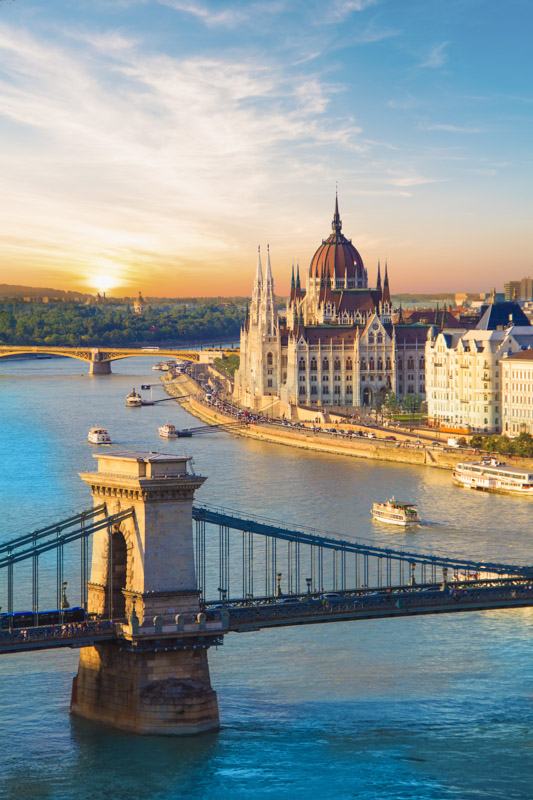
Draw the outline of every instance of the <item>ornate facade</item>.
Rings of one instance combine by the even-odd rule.
[[[392,390],[400,399],[407,394],[425,395],[425,343],[428,325],[394,324],[387,265],[382,283],[379,261],[375,288],[369,288],[367,271],[355,246],[342,234],[342,225],[336,200],[331,235],[321,243],[311,260],[304,289],[301,284],[299,269],[292,273],[291,288],[285,316],[278,316],[269,250],[264,278],[259,252],[251,304],[240,336],[241,363],[235,377],[235,399],[242,405],[256,410],[265,409],[279,401],[279,410],[283,412],[293,406],[304,406],[308,408],[374,406]]]

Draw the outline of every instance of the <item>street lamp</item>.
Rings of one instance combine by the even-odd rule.
[[[280,597],[282,596],[281,583],[282,573],[281,572],[277,573],[276,572],[277,584],[276,593],[276,597]]]

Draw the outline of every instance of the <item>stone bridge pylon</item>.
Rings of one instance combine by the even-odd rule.
[[[192,525],[192,504],[195,491],[206,479],[187,473],[187,457],[147,453],[122,452],[95,456],[98,460],[98,471],[80,475],[91,488],[95,505],[105,502],[109,514],[133,507],[135,514],[110,531],[103,530],[94,535],[91,574],[88,590],[88,609],[90,613],[124,621],[125,637],[81,649],[78,673],[73,682],[71,713],[134,733],[177,735],[191,734],[219,728],[219,718],[216,694],[211,686],[207,656],[209,637],[200,645],[197,638],[187,640],[162,636],[166,631],[183,628],[183,620],[201,620],[194,560]]]

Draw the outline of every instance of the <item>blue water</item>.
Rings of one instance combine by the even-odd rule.
[[[218,798],[281,798],[338,800],[518,798],[528,800],[533,796],[533,612],[519,610],[394,620],[362,621],[227,636],[223,647],[209,652],[211,678],[219,700],[222,728],[217,734],[179,739],[127,735],[69,717],[70,684],[77,667],[76,651],[0,656],[0,798],[43,800]],[[193,454],[196,471],[209,477],[197,498],[382,543],[526,563],[531,562],[531,503],[520,498],[476,495],[451,485],[448,473],[312,454],[219,434],[186,441],[161,442],[156,428],[167,420],[185,427],[198,424],[174,403],[126,410],[123,399],[132,386],[158,378],[150,369],[154,358],[115,362],[113,376],[92,378],[84,374],[85,364],[64,360],[0,362],[0,542],[92,505],[89,491],[76,473],[95,467],[86,433],[93,424],[106,425],[118,447]],[[368,515],[372,502],[392,494],[417,502],[429,525],[407,533],[375,524]]]

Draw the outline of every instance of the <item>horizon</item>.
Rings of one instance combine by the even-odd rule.
[[[533,106],[529,33],[533,12],[522,0],[513,0],[504,7],[491,0],[454,0],[444,6],[437,0],[294,0],[269,3],[230,0],[222,6],[210,0],[113,0],[76,7],[65,0],[52,0],[44,6],[35,0],[0,4],[0,48],[4,67],[0,90],[4,222],[0,263],[0,282],[68,287],[62,291],[148,297],[249,296],[256,267],[257,247],[269,245],[277,295],[288,295],[292,264],[299,264],[303,282],[314,252],[330,232],[337,188],[344,235],[354,241],[374,286],[378,261],[387,262],[392,294],[479,293],[531,273],[531,126]]]

